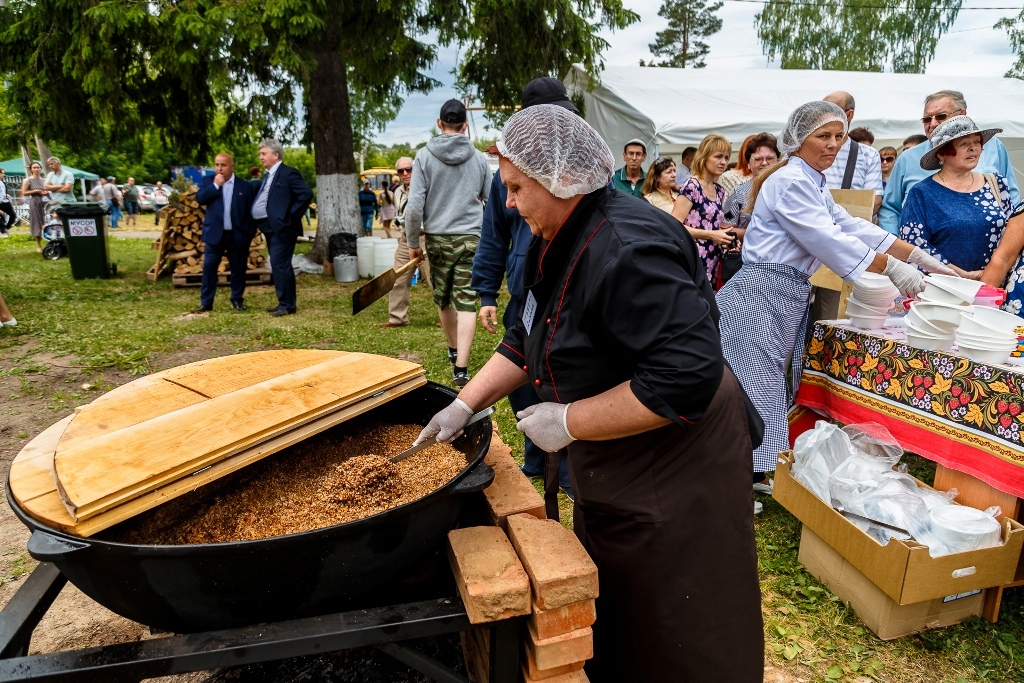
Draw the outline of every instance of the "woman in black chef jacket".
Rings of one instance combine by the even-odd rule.
[[[518,428],[546,452],[568,447],[570,473],[584,521],[583,544],[598,567],[600,590],[594,634],[595,657],[585,667],[591,682],[755,682],[763,679],[763,638],[750,487],[753,431],[741,388],[722,358],[714,296],[691,238],[670,215],[635,198],[607,188],[615,163],[607,144],[584,120],[558,105],[536,105],[511,117],[496,148],[510,208],[517,208],[535,235],[528,253],[523,307],[518,324],[507,333],[492,357],[452,404],[433,417],[416,442],[434,435],[446,443],[460,434],[470,415],[529,381],[544,402],[520,412]]]

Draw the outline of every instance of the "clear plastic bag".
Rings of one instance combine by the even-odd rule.
[[[848,434],[835,425],[825,421],[817,421],[814,429],[799,435],[794,444],[794,463],[791,473],[794,478],[825,502],[830,502],[829,485],[829,476],[843,462],[855,454],[855,450]]]
[[[937,507],[947,505],[952,505],[955,499],[959,494],[958,489],[954,488],[944,492],[920,487],[919,492],[925,503],[929,511]]]
[[[917,491],[908,490],[899,479],[888,477],[879,482],[878,486],[862,499],[865,517],[906,530],[913,538],[924,544],[923,537],[930,537],[930,522],[927,507]],[[885,538],[884,544],[897,534],[881,526],[878,535]]]

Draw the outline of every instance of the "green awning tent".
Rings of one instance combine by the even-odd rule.
[[[7,177],[7,181],[11,183],[20,183],[27,175],[23,159],[20,157],[0,162],[0,166],[5,172]],[[81,197],[87,197],[85,181],[95,181],[99,179],[99,175],[67,166],[62,166],[63,170],[70,171],[73,175],[76,181],[80,182],[81,192]],[[43,176],[49,171],[43,163]]]
[[[0,167],[4,170],[8,177],[15,176],[23,178],[27,175],[23,159],[21,157],[0,162]],[[67,166],[63,166],[62,169],[72,172],[76,180],[99,180],[99,175]],[[48,170],[43,163],[43,171],[44,175]]]

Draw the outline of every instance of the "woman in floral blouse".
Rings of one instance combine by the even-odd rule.
[[[718,283],[718,273],[724,251],[732,246],[735,238],[732,233],[721,229],[725,191],[717,181],[726,170],[731,154],[731,144],[720,134],[711,134],[702,139],[692,163],[692,175],[682,186],[673,208],[672,213],[686,228],[696,242],[699,254],[705,266],[708,279],[712,283]]]
[[[963,275],[978,277],[979,272],[987,265],[999,241],[1012,210],[1006,179],[996,174],[983,174],[975,172],[984,143],[997,133],[998,129],[980,130],[968,116],[957,116],[948,119],[934,130],[931,137],[932,149],[921,158],[921,168],[938,171],[912,187],[903,208],[899,237],[911,244],[919,247]]]

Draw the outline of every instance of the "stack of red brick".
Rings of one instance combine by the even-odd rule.
[[[555,521],[544,519],[543,499],[519,470],[505,445],[495,436],[485,461],[495,469],[495,481],[484,491],[495,526],[456,529],[449,534],[449,555],[457,584],[470,619],[475,624],[528,615],[524,634],[523,673],[524,683],[584,683],[588,680],[582,669],[586,660],[593,656],[592,625],[596,620],[595,602],[598,592],[597,568],[574,534]],[[488,682],[489,642],[486,628],[463,632],[463,642],[470,679],[478,683]]]

